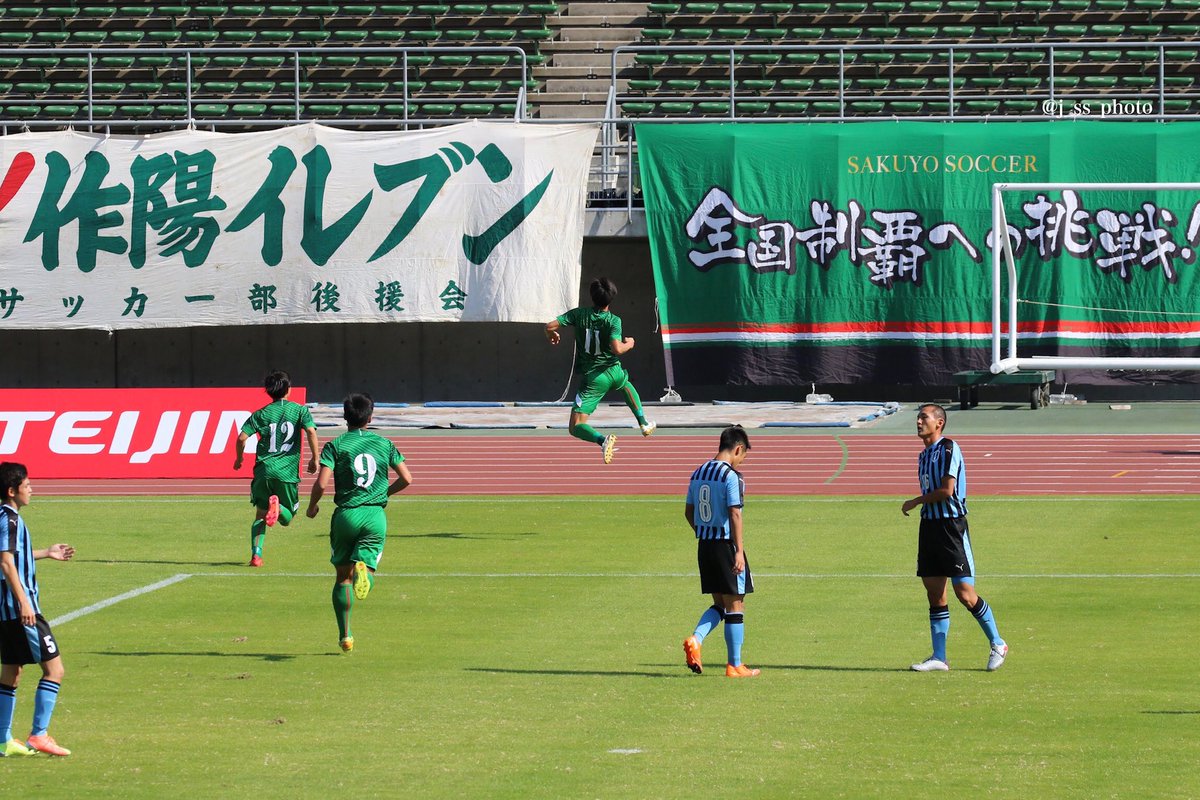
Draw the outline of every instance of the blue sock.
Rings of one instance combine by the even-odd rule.
[[[11,726],[15,709],[15,687],[7,685],[0,684],[0,747],[12,738]]]
[[[719,624],[725,615],[724,610],[714,605],[709,607],[702,615],[694,631],[693,636],[702,643],[706,636]]]
[[[42,735],[46,734],[58,696],[60,684],[43,678],[39,683],[35,695],[35,702],[31,735]]]
[[[998,645],[1004,643],[998,633],[997,627],[991,610],[989,604],[981,597],[977,597],[976,605],[969,609],[977,621],[992,645]]]
[[[948,606],[931,607],[929,611],[929,617],[933,654],[933,658],[946,662],[946,644],[950,623]]]
[[[740,666],[742,662],[741,657],[741,651],[744,638],[744,614],[740,612],[726,612],[725,619],[724,635],[727,647],[728,657],[728,664],[735,666]]]

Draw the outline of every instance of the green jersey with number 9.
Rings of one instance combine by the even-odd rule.
[[[586,376],[596,372],[601,372],[619,363],[618,357],[611,352],[610,343],[613,340],[623,341],[622,322],[620,318],[610,312],[588,307],[580,307],[568,311],[556,318],[560,324],[573,327],[576,347],[576,363],[579,374]]]
[[[388,501],[387,488],[390,483],[389,472],[405,460],[390,440],[364,429],[358,429],[346,432],[323,446],[319,464],[333,470],[335,493],[334,499],[337,508],[354,508],[364,506],[386,506]]]
[[[253,413],[241,427],[241,432],[250,435],[258,435],[254,473],[254,478],[268,478],[287,483],[299,483],[302,430],[316,427],[308,407],[281,398]]]

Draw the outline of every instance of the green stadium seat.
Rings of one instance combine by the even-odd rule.
[[[643,40],[656,41],[662,41],[669,40],[673,37],[674,33],[673,29],[663,28],[643,28],[641,31],[641,37]]]
[[[445,31],[443,38],[447,41],[462,43],[474,41],[478,38],[479,34],[478,30],[468,29],[451,29]]]
[[[28,31],[0,31],[0,45],[24,44],[30,42],[33,37],[33,33]]]
[[[332,39],[340,43],[348,43],[352,44],[366,41],[369,35],[368,31],[359,29],[341,29],[331,32]]]
[[[781,100],[781,101],[771,101],[771,109],[776,113],[785,116],[800,116],[806,114],[809,109],[809,103],[802,101],[793,101]]]
[[[699,79],[669,79],[665,81],[665,87],[674,92],[691,92],[699,89]]]
[[[157,94],[163,90],[163,83],[160,81],[131,81],[126,85],[130,91],[147,95]]]
[[[26,119],[38,116],[40,110],[38,106],[12,105],[5,105],[2,113],[6,116],[21,119]]]
[[[50,84],[46,82],[19,82],[14,85],[14,89],[16,93],[36,95],[42,95],[50,92]]]
[[[422,103],[417,106],[417,112],[430,116],[450,116],[456,113],[457,108],[454,104],[440,103]]]
[[[467,55],[451,54],[453,55],[440,55],[436,56],[436,61],[439,65],[449,67],[468,67],[472,62],[471,56]]]
[[[495,104],[489,103],[463,103],[458,107],[461,113],[473,116],[486,116],[492,114],[495,108]]]
[[[224,42],[236,44],[246,44],[254,41],[256,37],[256,33],[254,30],[242,29],[240,30],[225,30],[221,32],[221,37]]]
[[[975,114],[979,115],[986,114],[995,114],[999,109],[999,101],[995,100],[968,100],[963,103],[963,107],[968,114]]]
[[[1089,88],[1100,89],[1112,88],[1116,86],[1118,77],[1110,75],[1086,75],[1082,77],[1082,85]]]
[[[314,43],[318,44],[329,40],[332,36],[331,32],[323,30],[299,30],[295,32],[295,37],[302,42],[307,43]],[[233,31],[228,31],[224,33],[227,39]],[[253,39],[254,32],[248,31]]]
[[[737,27],[720,27],[711,32],[707,29],[693,28],[685,29],[690,32],[686,38],[708,39],[710,35],[715,34],[715,38],[719,39],[740,40],[746,39],[750,36],[751,32],[749,28]]]
[[[258,103],[233,103],[230,108],[231,113],[237,117],[262,117],[266,112],[267,108],[266,104]]]
[[[171,44],[179,41],[182,36],[182,32],[173,30],[153,30],[146,33],[150,40],[158,44]]]
[[[658,91],[661,87],[663,81],[655,79],[629,79],[627,82],[627,89],[632,91],[645,93]]]
[[[679,101],[663,101],[658,103],[658,108],[659,112],[665,115],[686,115],[691,113],[695,106],[695,102]]]
[[[852,112],[858,114],[878,114],[884,110],[884,103],[880,101],[864,101],[858,100],[849,103],[849,107]]]
[[[56,82],[51,85],[50,89],[50,93],[54,94],[75,95],[85,94],[87,91],[87,82],[66,81],[64,82]]]
[[[813,88],[815,81],[811,78],[781,78],[777,83],[779,90],[799,93],[808,91]]]
[[[43,112],[46,116],[62,118],[73,117],[78,116],[80,109],[78,105],[70,104],[49,104],[42,107]]]
[[[737,15],[741,16],[754,14],[757,9],[756,3],[736,2],[726,2],[721,4],[720,9],[725,14]]]
[[[257,32],[257,39],[264,42],[279,43],[285,43],[290,41],[293,37],[293,32],[288,30],[262,30]]]
[[[116,8],[112,6],[85,6],[80,9],[80,15],[85,17],[96,18],[108,18],[116,15]]]
[[[654,103],[637,101],[635,102],[625,102],[620,104],[621,112],[627,116],[636,116],[652,114],[655,108]]]
[[[337,103],[320,102],[322,103],[308,103],[304,104],[302,109],[303,113],[316,117],[333,118],[338,117],[342,114],[343,106]]]
[[[211,57],[211,64],[216,67],[235,69],[245,66],[248,60],[246,56],[220,55]],[[195,63],[195,56],[193,56],[193,63]]]
[[[682,6],[678,3],[650,2],[647,7],[649,13],[661,16],[678,13]]]
[[[39,42],[45,42],[53,44],[59,44],[67,42],[71,35],[65,31],[38,31],[34,33],[34,39]]]
[[[41,9],[34,7],[17,6],[6,8],[6,16],[24,18],[35,18],[41,16]]]
[[[1030,114],[1040,110],[1040,102],[1032,100],[1011,99],[1002,101],[1002,109],[1006,112],[1017,114]]]
[[[919,101],[897,101],[893,100],[888,102],[888,110],[892,113],[897,115],[914,114],[920,114],[924,109],[924,104]]]
[[[405,32],[406,37],[415,41],[428,42],[433,42],[441,39],[441,31],[435,30],[410,30]],[[393,32],[385,31],[372,31],[372,37],[377,38],[390,37]]]
[[[184,32],[184,39],[192,42],[209,43],[215,42],[219,37],[219,32],[211,30],[189,30]]]

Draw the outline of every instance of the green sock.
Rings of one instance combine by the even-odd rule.
[[[286,508],[280,503],[278,521],[282,526],[287,526],[293,518],[293,513],[291,509]]]
[[[265,537],[266,525],[264,520],[256,520],[251,527],[251,533],[252,555],[261,557],[262,553],[262,544]]]
[[[605,437],[599,433],[587,423],[580,423],[570,429],[570,434],[575,437],[586,442],[597,444],[603,444]]]
[[[647,422],[638,392],[632,384],[627,382],[623,388],[626,404],[631,409],[640,425],[645,426]]]
[[[350,625],[351,611],[355,601],[352,589],[352,584],[342,584],[338,583],[334,585],[332,596],[332,603],[337,621],[340,639],[345,639],[352,636]]]
[[[374,580],[374,573],[369,570],[367,571],[368,581],[370,589],[373,589],[375,581]]]

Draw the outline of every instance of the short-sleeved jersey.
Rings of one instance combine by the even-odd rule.
[[[386,506],[388,501],[389,470],[397,468],[404,459],[390,440],[364,429],[349,430],[323,446],[319,465],[332,469],[334,475],[335,503],[339,508],[352,508],[364,506]]]
[[[570,326],[574,329],[577,373],[586,375],[605,370],[619,363],[618,357],[611,352],[610,345],[611,340],[623,341],[621,318],[606,310],[602,311],[593,307],[580,307],[568,311],[556,318],[561,325]]]
[[[967,516],[967,490],[965,466],[960,447],[951,439],[943,437],[926,447],[918,457],[918,472],[922,495],[941,487],[944,478],[948,476],[955,479],[955,490],[953,496],[942,502],[923,504],[921,511],[921,517],[929,519],[947,519]]]
[[[697,539],[731,539],[731,530],[729,509],[743,507],[745,486],[741,476],[728,462],[713,459],[700,466],[693,473],[687,490],[686,503],[694,508],[694,519]]]
[[[40,613],[34,556],[28,529],[16,509],[8,505],[0,506],[0,551],[12,554],[21,586],[33,607],[34,613]],[[0,574],[0,621],[20,620],[20,610],[15,595],[2,574]]]
[[[241,427],[241,432],[250,435],[258,435],[254,476],[268,478],[289,483],[299,483],[302,430],[316,427],[308,407],[283,399],[272,402],[252,414]]]

